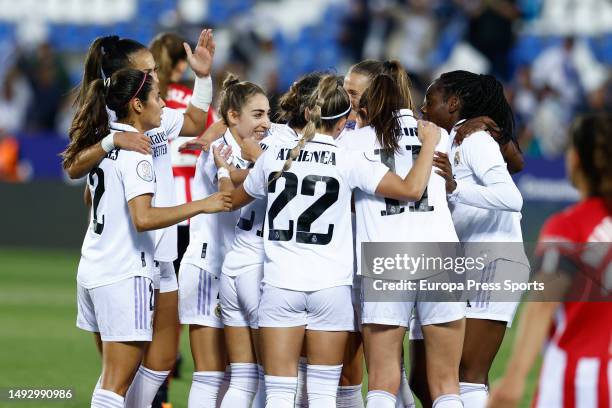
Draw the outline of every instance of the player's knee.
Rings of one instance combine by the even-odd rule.
[[[399,389],[400,381],[400,375],[399,370],[396,375],[390,375],[389,370],[381,370],[373,369],[368,372],[368,382],[370,390],[382,390],[390,393],[396,395]]]

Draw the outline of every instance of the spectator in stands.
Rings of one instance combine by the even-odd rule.
[[[368,13],[368,0],[350,0],[349,10],[342,22],[342,29],[340,35],[339,41],[345,51],[347,58],[351,61],[362,61],[364,46],[370,27],[370,19]]]
[[[464,11],[469,18],[468,25],[467,39],[471,45],[483,54],[491,62],[492,74],[505,81],[509,80],[512,74],[509,61],[509,52],[514,42],[513,23],[522,16],[516,0],[454,0]]]
[[[36,103],[30,104],[26,122],[27,130],[34,131],[42,131],[55,129],[56,119],[58,112],[64,98],[68,93],[70,89],[70,82],[65,68],[62,61],[54,51],[49,43],[43,43],[35,49],[33,54],[25,56],[19,65],[23,67],[32,87],[33,93],[33,99]]]
[[[28,83],[17,66],[14,66],[7,71],[0,85],[0,130],[11,134],[15,134],[24,128],[27,109],[30,103],[32,94],[31,89]]]

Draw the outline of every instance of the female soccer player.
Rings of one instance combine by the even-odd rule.
[[[403,302],[384,302],[362,299],[361,317],[368,376],[368,407],[395,407],[397,394],[400,386],[401,360],[404,336],[414,309],[423,323],[424,336],[427,342],[427,375],[434,407],[461,407],[458,373],[464,329],[465,306],[456,302],[423,302],[418,295],[415,300]],[[446,199],[445,180],[437,175],[432,175],[422,198],[418,201],[408,203],[371,196],[359,191],[355,191],[355,205],[358,249],[363,242],[459,242]],[[408,173],[414,160],[419,156],[421,148],[417,133],[417,122],[409,108],[410,100],[404,97],[410,91],[399,87],[407,82],[407,78],[399,82],[387,75],[378,75],[360,98],[368,125],[343,137],[343,145],[349,149],[361,151],[365,155],[384,164],[392,171],[402,176]],[[448,143],[448,134],[444,131],[436,151],[446,152]],[[362,253],[358,251],[358,269]]]
[[[537,252],[539,268],[534,280],[555,285],[555,294],[546,295],[551,302],[528,302],[522,313],[513,350],[502,379],[493,387],[487,406],[491,408],[518,408],[525,389],[527,376],[548,336],[549,342],[546,347],[538,387],[533,406],[537,408],[586,407],[610,407],[610,393],[612,359],[610,352],[612,341],[612,309],[609,279],[612,256],[612,165],[612,155],[612,117],[608,115],[587,115],[576,120],[571,131],[566,163],[571,182],[580,192],[581,202],[550,217],[542,228]],[[554,292],[547,285],[545,292]]]
[[[336,395],[348,331],[355,327],[350,288],[353,280],[353,264],[350,213],[351,190],[355,188],[401,200],[419,200],[430,176],[433,151],[440,137],[439,129],[431,124],[421,123],[422,152],[410,173],[403,180],[380,163],[370,162],[359,152],[353,152],[337,147],[335,140],[343,129],[351,109],[349,97],[337,77],[325,76],[307,103],[306,115],[309,120],[297,145],[272,146],[259,158],[243,184],[233,191],[237,209],[256,199],[268,199],[264,236],[265,260],[263,286],[259,312],[259,323],[265,372],[267,407],[293,407],[297,382],[297,365],[305,334],[308,359],[307,382],[309,406],[336,407]],[[220,183],[222,190],[230,183],[225,178]]]
[[[245,323],[238,318],[239,311],[231,308],[232,296],[231,291],[236,281],[231,279],[223,281],[228,285],[226,302],[227,310],[219,305],[219,283],[224,257],[227,261],[224,270],[227,276],[245,278],[245,286],[238,285],[245,298],[253,295],[252,290],[259,290],[257,285],[251,286],[258,276],[249,273],[249,261],[257,262],[256,258],[243,252],[226,257],[234,241],[234,227],[248,229],[248,223],[256,221],[249,216],[244,221],[235,213],[206,216],[192,218],[190,229],[190,242],[182,261],[179,276],[180,322],[190,325],[190,342],[195,368],[189,399],[189,407],[215,407],[227,363],[227,356],[224,340],[222,317],[233,326]],[[240,155],[246,139],[253,138],[260,142],[269,128],[269,104],[264,92],[259,86],[248,82],[242,82],[229,73],[223,84],[220,106],[220,113],[229,127],[222,138],[213,143],[213,148],[222,145],[232,146],[231,162],[235,168],[244,170],[251,164]],[[193,197],[198,198],[216,191],[216,169],[212,152],[203,152],[197,160]],[[248,330],[233,330],[229,328],[227,333],[231,361],[239,363],[254,361],[253,349],[248,341],[246,349],[244,336],[250,338]],[[257,369],[249,371],[239,364],[231,367],[234,379],[234,389],[246,380],[256,380]],[[250,315],[246,322],[254,325],[253,310],[257,306],[250,303],[248,307]],[[229,397],[232,403],[235,396],[234,391]],[[239,267],[238,262],[244,262],[244,268]],[[240,234],[240,239],[244,240],[244,235]],[[250,245],[250,241],[240,243]]]
[[[210,198],[177,207],[165,208],[152,207],[156,188],[152,156],[113,148],[88,175],[88,182],[92,197],[91,225],[86,234],[77,276],[78,311],[77,326],[95,333],[98,342],[102,343],[103,369],[99,387],[93,392],[92,407],[123,407],[125,394],[142,359],[145,342],[151,342],[154,309],[153,272],[154,235],[145,231],[167,227],[195,214],[228,210],[230,198],[220,193]],[[70,131],[71,141],[64,154],[64,161],[69,162],[84,149],[95,144],[112,130],[143,133],[160,125],[163,105],[156,83],[150,75],[134,69],[123,69],[104,81],[100,79],[92,82],[73,121]],[[109,123],[107,107],[116,113],[116,122]]]
[[[155,284],[157,300],[157,312],[154,317],[154,336],[127,398],[130,405],[139,406],[148,406],[175,363],[178,346],[178,331],[171,329],[176,325],[178,302],[176,277],[172,262],[177,257],[176,226],[157,230],[155,254],[156,274]],[[163,108],[161,127],[146,132],[153,155],[153,164],[156,171],[156,207],[174,206],[176,202],[168,141],[180,135],[199,135],[204,129],[209,105],[212,98],[212,82],[209,76],[215,47],[211,31],[203,29],[194,53],[185,43],[186,58],[197,77],[191,102],[184,114],[169,108]],[[156,63],[148,49],[136,41],[110,36],[96,39],[91,45],[86,59],[84,76],[77,99],[77,106],[82,106],[87,86],[94,80],[107,78],[119,69],[127,67],[137,69],[149,74],[157,80]],[[81,177],[95,167],[108,151],[114,147],[114,138],[122,132],[115,132],[99,143],[85,149],[64,165],[71,177]]]
[[[514,120],[512,110],[505,98],[502,85],[492,76],[475,74],[464,71],[453,71],[442,75],[428,89],[424,103],[421,109],[424,117],[451,132],[451,142],[448,154],[436,153],[435,165],[439,168],[436,172],[445,178],[449,202],[456,230],[461,242],[513,242],[503,253],[498,247],[491,247],[486,266],[479,278],[490,282],[509,277],[516,281],[527,280],[529,273],[529,265],[522,247],[522,234],[520,225],[522,198],[509,174],[497,143],[485,132],[480,131],[467,137],[460,146],[453,143],[457,126],[465,119],[485,115],[491,118],[499,125],[506,140],[514,139]],[[484,300],[476,293],[470,296],[467,306],[465,336],[459,374],[462,398],[466,406],[478,408],[486,405],[488,373],[503,339],[506,329],[511,324],[518,302],[491,302]],[[414,341],[415,353],[423,355],[422,342]],[[413,388],[420,398],[426,398],[424,386]],[[415,325],[417,333],[419,323]]]

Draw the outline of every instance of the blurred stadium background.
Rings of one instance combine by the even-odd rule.
[[[273,101],[300,75],[313,70],[333,70],[342,76],[350,65],[364,58],[399,59],[412,75],[414,100],[420,103],[426,86],[441,72],[458,69],[492,73],[503,81],[516,114],[520,143],[526,157],[526,169],[515,177],[524,197],[523,226],[525,241],[534,241],[545,217],[578,197],[565,180],[563,153],[569,125],[576,113],[611,110],[612,4],[610,0],[82,0],[0,0],[0,248],[0,368],[0,386],[53,386],[77,387],[79,400],[64,406],[84,406],[99,367],[89,336],[75,328],[74,278],[87,215],[82,202],[82,182],[69,182],[61,169],[58,153],[64,149],[73,112],[70,90],[80,81],[86,47],[98,36],[114,34],[148,43],[158,31],[174,31],[194,42],[202,26],[216,29],[215,79],[219,82],[227,69],[264,86]],[[175,407],[185,406],[187,385],[177,386]],[[507,341],[495,367],[498,372],[508,351]],[[184,376],[190,376],[188,361]]]

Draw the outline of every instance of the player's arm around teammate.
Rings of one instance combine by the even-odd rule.
[[[142,357],[144,342],[151,341],[152,331],[153,298],[152,275],[153,236],[143,231],[170,225],[195,214],[227,210],[229,199],[222,194],[199,202],[190,207],[151,210],[150,204],[155,191],[155,177],[150,156],[128,151],[112,150],[88,178],[93,198],[92,225],[86,234],[77,278],[78,286],[78,326],[94,333],[102,342],[103,368],[100,383],[92,398],[92,407],[123,406],[125,394]],[[83,149],[94,144],[112,128],[141,132],[159,126],[163,105],[157,86],[150,75],[137,70],[126,69],[116,72],[110,79],[93,81],[85,95],[83,106],[77,113],[70,129],[71,142],[64,154],[64,160],[70,160]],[[117,122],[109,123],[106,105],[117,112]],[[134,316],[134,320],[123,318],[127,315]]]
[[[259,317],[268,406],[273,407],[293,406],[297,381],[297,365],[305,334],[308,359],[308,399],[311,406],[334,407],[348,330],[355,326],[350,291],[352,280],[352,263],[350,212],[351,190],[355,188],[402,200],[418,200],[422,195],[431,171],[434,148],[440,137],[439,130],[434,124],[420,123],[423,142],[423,152],[409,175],[403,179],[392,173],[382,164],[368,161],[362,154],[337,148],[333,141],[343,129],[350,110],[349,98],[336,77],[323,77],[315,92],[306,103],[306,116],[309,121],[297,146],[269,148],[256,163],[244,184],[235,189],[232,194],[238,208],[255,199],[268,197],[268,221],[265,232],[266,266],[264,270],[264,286],[260,306]],[[317,180],[324,182],[334,199],[325,202],[324,208],[318,209],[321,225],[330,224],[327,234],[309,232],[311,223],[305,226],[296,213],[309,202],[308,184]],[[276,183],[285,181],[285,191],[303,191],[290,213],[281,211],[287,204],[277,190]],[[287,226],[290,230],[281,230],[274,227]],[[298,227],[296,235],[293,227],[297,221]],[[300,181],[303,186],[301,190],[297,188]]]
[[[485,132],[477,132],[464,140],[460,147],[452,141],[449,147],[449,155],[437,155],[435,162],[437,174],[445,178],[455,226],[461,242],[512,242],[502,254],[494,245],[486,267],[477,274],[487,274],[487,279],[497,281],[505,276],[517,280],[527,280],[529,273],[528,263],[522,245],[522,235],[520,227],[521,194],[511,178],[498,146]],[[451,132],[451,142],[457,133],[456,128],[465,118],[484,115],[491,117],[500,127],[505,139],[514,139],[514,120],[512,111],[504,95],[502,85],[491,75],[479,75],[463,71],[455,71],[444,74],[429,87],[424,103],[421,109],[425,117]],[[489,371],[503,339],[506,329],[511,324],[518,302],[480,301],[477,297],[478,293],[470,294],[466,315],[466,328],[459,373],[462,399],[467,406],[484,407],[486,400]],[[422,353],[422,344],[415,340],[414,349],[417,354]],[[414,391],[422,395],[427,394],[422,388]],[[478,280],[482,276],[471,276]]]
[[[108,77],[118,69],[128,67],[140,70],[151,75],[157,82],[156,63],[150,51],[143,45],[135,41],[112,36],[98,38],[91,45],[86,59],[84,76],[77,97],[76,104],[79,109],[83,102],[88,85],[95,79],[104,79]],[[215,48],[214,40],[210,29],[206,29],[201,32],[196,48],[192,51],[188,44],[184,44],[189,64],[192,69],[196,74],[193,96],[189,105],[183,116],[179,134],[186,136],[198,136],[205,130],[207,112],[212,99],[212,82],[210,75]],[[64,163],[64,168],[72,179],[79,178],[87,174],[104,156],[112,148],[117,147],[134,150],[143,153],[151,153],[150,141],[146,135],[129,135],[122,132],[115,132],[105,138],[105,144],[98,143],[83,150],[68,163]]]

